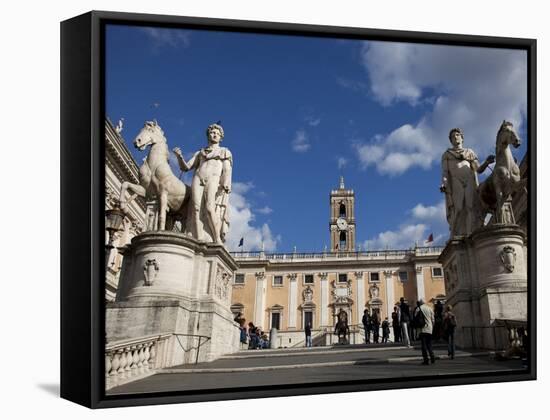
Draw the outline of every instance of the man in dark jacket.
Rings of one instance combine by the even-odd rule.
[[[364,327],[365,335],[365,343],[369,344],[370,340],[371,320],[367,309],[364,309],[364,314],[362,318],[362,323]]]
[[[404,296],[400,298],[400,303],[399,307],[400,311],[400,319],[401,335],[403,342],[407,347],[411,347],[409,336],[409,325],[411,320],[409,306],[404,300]]]
[[[371,317],[371,322],[373,334],[373,343],[379,343],[379,338],[380,320],[378,312],[374,311]]]
[[[396,305],[391,315],[392,322],[391,320],[391,322],[394,334],[394,342],[400,342],[401,340],[400,326],[399,319],[399,309]]]

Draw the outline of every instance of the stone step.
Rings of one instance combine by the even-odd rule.
[[[271,371],[275,370],[288,369],[321,368],[356,365],[361,366],[366,365],[395,364],[411,362],[422,362],[422,356],[418,354],[416,355],[391,357],[387,358],[370,358],[346,360],[335,361],[315,362],[289,363],[246,366],[216,367],[177,367],[164,369],[158,374],[207,373],[223,373]],[[475,352],[456,352],[455,359],[471,357],[485,357],[494,354],[494,352],[486,351],[479,351]],[[444,360],[450,358],[445,354],[436,354],[435,360]]]

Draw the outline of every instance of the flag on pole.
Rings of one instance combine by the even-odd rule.
[[[244,238],[243,236],[240,240],[238,247],[242,247],[244,244]]]
[[[433,233],[431,233],[428,238],[425,242],[428,243],[432,243],[434,239],[433,238]]]

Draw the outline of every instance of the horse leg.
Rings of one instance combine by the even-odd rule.
[[[119,199],[120,205],[122,210],[125,210],[130,202],[134,200],[138,196],[145,198],[146,194],[146,190],[143,186],[125,181],[121,186]],[[125,196],[127,191],[131,191],[130,197],[126,201]]]
[[[503,211],[504,211],[503,207],[504,203],[503,196],[503,192],[500,184],[498,183],[499,182],[495,183],[496,205],[495,217],[497,225],[498,224],[503,223]]]
[[[167,203],[167,193],[166,191],[162,191],[159,198],[159,224],[158,229],[161,230],[165,230],[166,224],[166,217],[168,208]]]

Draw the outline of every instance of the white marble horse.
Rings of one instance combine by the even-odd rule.
[[[503,121],[498,131],[496,141],[496,160],[493,172],[485,181],[480,184],[478,190],[481,201],[485,211],[493,214],[493,223],[506,224],[515,223],[511,205],[511,194],[518,189],[525,186],[525,180],[521,180],[520,174],[520,170],[512,154],[509,146],[511,145],[516,148],[521,145],[521,141],[511,122]]]
[[[119,199],[122,211],[126,208],[129,203],[138,196],[145,198],[155,196],[158,203],[158,230],[165,230],[167,226],[167,214],[172,216],[170,220],[178,219],[184,221],[187,215],[187,205],[190,195],[190,188],[175,176],[169,164],[169,149],[163,131],[156,121],[146,121],[144,126],[134,140],[134,146],[142,151],[151,146],[148,155],[139,171],[139,185],[124,181],[121,186]],[[131,194],[126,198],[127,191]],[[168,223],[170,229],[172,223]]]

